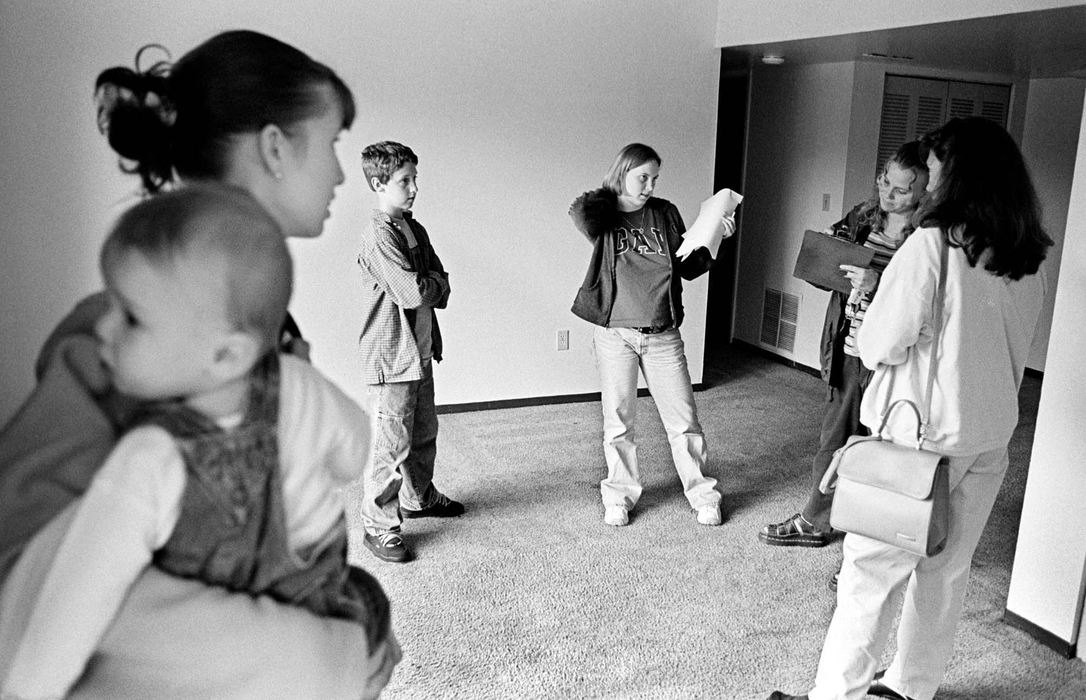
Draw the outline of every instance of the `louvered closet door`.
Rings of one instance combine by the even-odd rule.
[[[982,116],[995,121],[1005,128],[1010,97],[1010,86],[888,75],[885,81],[875,176],[880,173],[884,163],[905,142],[916,139],[953,117]]]
[[[976,83],[950,82],[948,86],[949,108],[947,118],[977,116],[984,117],[996,122],[1006,129],[1010,94],[1010,86]]]

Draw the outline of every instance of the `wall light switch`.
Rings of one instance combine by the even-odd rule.
[[[830,211],[831,201],[831,195],[825,192],[822,196],[822,211],[826,212]]]

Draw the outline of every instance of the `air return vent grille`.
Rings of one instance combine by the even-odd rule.
[[[760,340],[762,344],[772,346],[790,352],[794,350],[798,317],[800,296],[786,293],[776,290],[765,288],[762,322]]]

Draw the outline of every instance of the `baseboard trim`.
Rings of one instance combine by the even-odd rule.
[[[435,407],[438,415],[522,407],[600,401],[600,392],[593,393],[570,394],[487,401],[450,404],[442,404]]]
[[[1065,640],[1018,615],[1009,610],[1005,609],[1003,617],[1004,622],[1025,632],[1031,636],[1037,641],[1068,659],[1076,658],[1077,653],[1077,644],[1068,642]]]
[[[456,404],[443,404],[436,406],[436,411],[439,415],[534,406],[590,402],[599,401],[601,396],[599,392],[569,394],[476,402],[468,402]],[[709,386],[704,383],[695,383],[692,388],[696,393],[705,389]],[[650,392],[645,388],[639,388],[638,397],[650,396]]]
[[[754,353],[778,363],[804,372],[813,376],[821,378],[821,370],[795,361],[770,351],[762,347],[740,339],[734,339],[731,344],[740,345]]]
[[[811,367],[777,354],[762,347],[741,339],[733,339],[732,344],[736,345],[740,345],[759,355],[778,363],[799,370],[817,377],[821,377],[821,373],[820,369]],[[1043,380],[1044,376],[1043,371],[1027,367],[1024,371],[1025,375]]]

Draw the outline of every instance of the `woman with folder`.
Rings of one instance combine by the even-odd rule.
[[[876,180],[877,193],[873,198],[857,205],[841,220],[827,230],[826,234],[872,249],[874,253],[870,267],[841,265],[843,275],[852,283],[850,292],[832,291],[822,334],[820,354],[821,374],[828,387],[824,407],[819,448],[813,459],[810,495],[803,509],[781,522],[765,526],[759,533],[759,540],[773,546],[823,547],[834,538],[828,519],[833,496],[823,495],[818,487],[835,451],[852,435],[866,432],[859,420],[861,398],[872,374],[860,361],[855,339],[867,308],[876,292],[881,274],[898,248],[914,229],[912,218],[928,184],[928,170],[921,155],[919,141],[905,143],[887,162]]]

